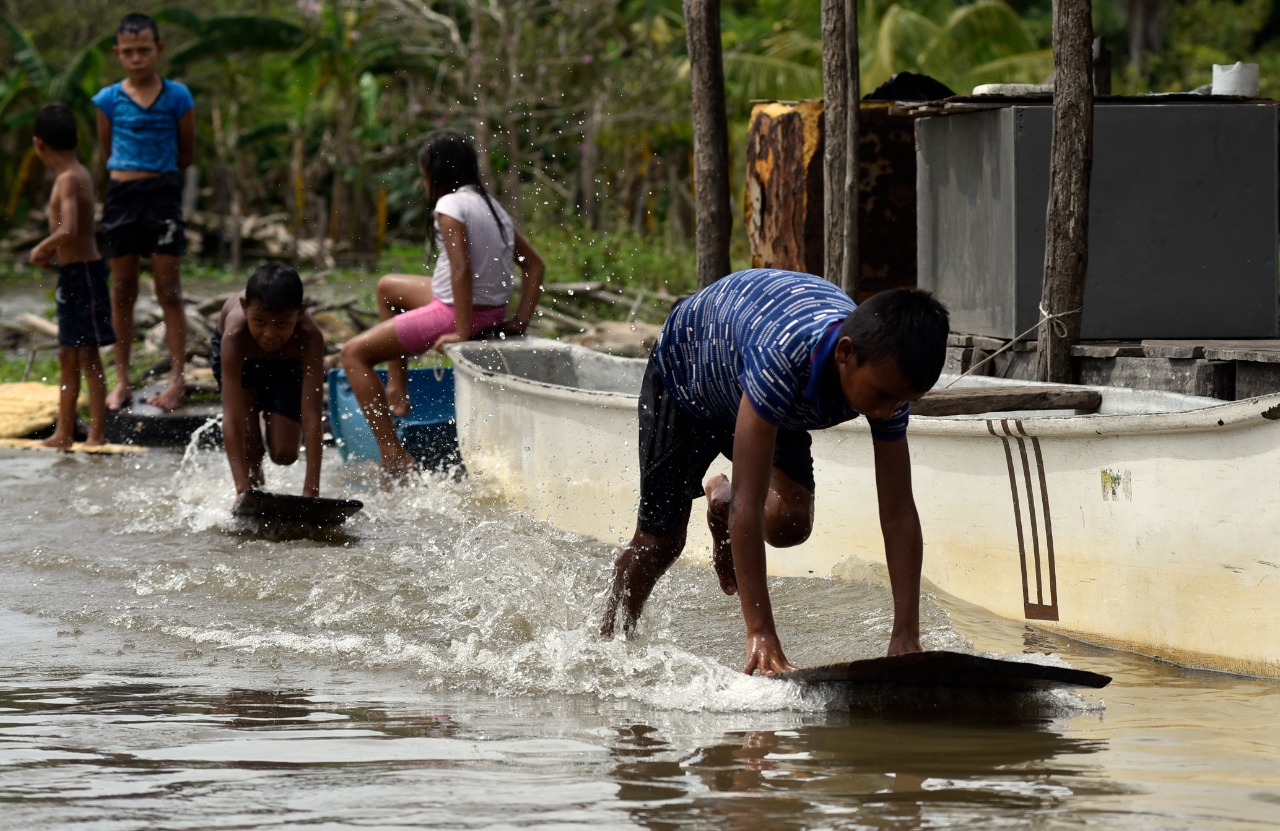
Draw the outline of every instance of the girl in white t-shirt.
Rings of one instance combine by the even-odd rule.
[[[538,303],[545,269],[542,259],[514,225],[510,216],[485,190],[480,180],[477,154],[464,136],[452,131],[438,131],[429,135],[418,156],[433,222],[433,243],[438,255],[432,276],[393,274],[383,276],[376,287],[381,323],[347,341],[342,350],[342,360],[350,385],[379,444],[383,474],[396,478],[411,470],[416,462],[397,438],[391,416],[408,414],[406,357],[468,339],[485,330],[524,334]],[[515,266],[521,271],[519,304],[514,319],[506,319],[507,304],[513,290]],[[373,367],[386,361],[389,381],[385,390]]]

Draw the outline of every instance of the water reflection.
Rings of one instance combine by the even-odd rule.
[[[937,823],[942,817],[1011,815],[1031,809],[1038,813],[1064,808],[1080,792],[1118,794],[1124,789],[1092,778],[1090,755],[1105,751],[1107,742],[1068,737],[1045,722],[1006,723],[984,727],[960,722],[922,724],[902,721],[856,718],[845,724],[729,733],[722,740],[673,757],[672,746],[648,726],[636,724],[618,732],[613,775],[622,785],[619,797],[634,804],[633,814],[640,825],[653,828],[676,827],[693,815],[706,818],[708,827],[730,829],[813,827],[819,816],[836,827],[877,828],[954,827],[950,821]]]

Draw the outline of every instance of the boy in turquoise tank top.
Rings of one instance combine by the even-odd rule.
[[[156,68],[164,49],[155,20],[145,14],[126,14],[117,30],[114,51],[127,73],[126,79],[102,89],[93,99],[98,109],[97,128],[109,175],[101,223],[112,273],[112,320],[118,339],[115,349],[116,385],[107,398],[107,408],[115,410],[130,404],[133,389],[129,375],[130,353],[134,335],[133,312],[137,297],[140,256],[150,257],[157,298],[163,311],[167,345],[171,359],[171,379],[165,388],[146,402],[170,412],[185,403],[184,370],[186,338],[186,325],[180,281],[180,262],[185,250],[185,226],[181,207],[182,188],[180,172],[193,162],[195,137],[193,99],[187,86],[158,75]]]

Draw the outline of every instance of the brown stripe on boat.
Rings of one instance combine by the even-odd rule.
[[[1028,436],[1020,420],[1003,419],[986,421],[990,434],[1001,439],[1005,454],[1018,544],[1025,618],[1036,620],[1059,620],[1056,590],[1056,572],[1047,489],[1042,454],[1038,439]],[[1030,529],[1032,569],[1028,568],[1028,555],[1021,504],[1020,483],[1025,492]],[[1042,563],[1040,515],[1044,520],[1045,555]],[[1037,512],[1034,487],[1038,481],[1042,511]],[[1034,480],[1030,468],[1033,455],[1037,474]],[[1018,462],[1014,459],[1013,442],[1018,446]],[[1035,591],[1032,597],[1031,576],[1034,572]],[[1046,570],[1049,599],[1045,602]],[[1027,450],[1027,439],[1031,442],[1031,455]]]

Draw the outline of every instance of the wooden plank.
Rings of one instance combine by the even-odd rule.
[[[958,387],[932,390],[910,406],[912,415],[943,416],[1015,411],[1068,409],[1091,411],[1097,410],[1101,403],[1101,394],[1096,390],[1066,386],[1011,386],[994,387]]]
[[[1203,342],[1204,357],[1209,360],[1221,360],[1244,361],[1263,363],[1280,363],[1280,340],[1267,339],[1263,340],[1211,340]]]
[[[232,510],[233,515],[239,518],[274,524],[294,524],[326,527],[340,524],[363,507],[362,501],[270,493],[251,488],[239,496]]]
[[[804,684],[837,684],[855,686],[882,686],[1030,691],[1069,687],[1103,688],[1112,681],[1109,676],[1078,669],[1020,661],[1005,660],[949,651],[928,651],[889,657],[882,657],[801,669],[769,677]]]

